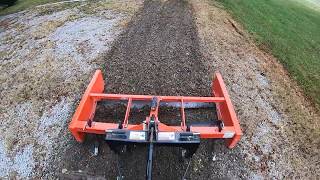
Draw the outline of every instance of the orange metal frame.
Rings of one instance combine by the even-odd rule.
[[[161,132],[185,132],[187,128],[184,107],[184,102],[208,102],[216,104],[218,119],[223,121],[225,126],[220,132],[218,127],[190,127],[190,132],[195,132],[200,133],[200,138],[222,138],[226,139],[227,145],[229,148],[233,148],[237,143],[242,135],[241,129],[229,96],[220,73],[215,73],[214,79],[212,85],[212,89],[213,97],[198,97],[176,96],[161,96],[139,95],[115,94],[103,94],[104,86],[105,86],[101,70],[97,70],[94,75],[82,98],[69,126],[71,132],[78,142],[83,142],[86,133],[101,134],[105,134],[107,130],[118,129],[119,125],[118,123],[114,123],[92,122],[96,108],[97,102],[103,100],[128,100],[125,116],[123,122],[123,129],[132,130],[143,130],[143,124],[129,124],[128,120],[129,118],[132,101],[136,101],[140,100],[143,101],[152,100],[155,96],[158,102],[181,102],[181,126],[169,126],[160,122],[158,118],[158,112],[159,106],[150,110],[150,116],[146,118],[146,122],[149,122],[150,117],[155,117],[155,122],[158,123],[158,130]],[[89,126],[89,121],[91,121]]]

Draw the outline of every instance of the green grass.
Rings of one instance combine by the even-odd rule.
[[[218,0],[229,11],[230,11],[234,18],[241,22],[244,26],[253,36],[256,40],[258,45],[266,50],[271,51],[274,56],[278,58],[291,75],[300,85],[304,90],[306,95],[314,101],[319,108],[320,106],[320,12],[302,4],[295,1],[285,0]]]
[[[35,6],[52,2],[57,2],[62,0],[18,0],[15,4],[15,5],[9,7],[4,9],[0,10],[0,15],[4,15],[13,13],[24,10],[28,8],[34,7]]]

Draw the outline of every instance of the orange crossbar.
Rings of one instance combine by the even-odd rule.
[[[226,101],[224,97],[199,97],[181,96],[156,96],[157,98],[164,102],[177,102],[182,100],[185,102],[213,102],[217,103]],[[138,95],[118,94],[110,94],[94,93],[90,93],[89,96],[97,100],[109,99],[110,100],[126,100],[130,99],[135,100],[139,100],[143,101],[146,100],[152,100],[153,96],[154,98],[155,96],[147,95]]]
[[[215,73],[214,79],[212,85],[212,89],[213,97],[201,97],[179,96],[162,96],[140,95],[118,94],[104,94],[104,82],[101,71],[97,70],[94,75],[83,96],[69,126],[71,132],[78,142],[83,142],[86,133],[101,134],[105,134],[107,130],[118,129],[119,124],[113,123],[93,122],[93,118],[95,111],[97,102],[103,100],[127,100],[128,102],[124,120],[122,125],[124,129],[133,130],[143,130],[143,123],[135,125],[129,124],[128,119],[130,112],[132,100],[151,101],[156,98],[158,103],[161,102],[181,102],[181,111],[182,119],[181,126],[169,126],[162,123],[158,120],[158,105],[156,109],[150,109],[150,117],[145,118],[147,122],[151,116],[155,117],[158,124],[158,131],[166,131],[183,132],[187,130],[186,126],[183,103],[188,102],[199,102],[216,103],[218,118],[224,122],[225,126],[221,131],[216,127],[191,127],[189,131],[200,133],[200,138],[222,138],[227,140],[227,146],[232,149],[240,139],[242,132],[230,99],[220,73]]]

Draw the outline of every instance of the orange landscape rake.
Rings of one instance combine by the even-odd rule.
[[[240,139],[242,134],[238,120],[220,73],[216,73],[212,82],[212,97],[169,96],[136,95],[120,94],[107,94],[103,93],[105,85],[101,71],[97,70],[94,75],[82,98],[69,126],[71,132],[77,141],[83,142],[87,133],[105,135],[105,139],[111,149],[117,152],[117,147],[128,144],[146,144],[149,148],[148,161],[146,169],[146,178],[151,180],[152,172],[152,157],[154,145],[169,145],[184,147],[188,152],[186,156],[191,157],[197,149],[201,139],[225,139],[227,147],[233,148]],[[98,122],[94,121],[97,103],[105,100],[117,100],[126,102],[126,110],[123,119],[120,123],[114,122],[115,123]],[[215,104],[217,119],[204,123],[193,124],[186,121],[185,107],[191,104],[211,103]],[[179,126],[168,125],[162,122],[158,115],[159,111],[163,104],[169,104],[173,103],[180,108],[181,121]],[[138,101],[148,102],[150,109],[148,115],[145,119],[141,119],[141,123],[133,124],[129,122],[130,112],[134,103]]]

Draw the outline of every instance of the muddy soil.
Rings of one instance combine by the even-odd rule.
[[[203,63],[204,59],[201,55],[199,48],[199,41],[192,8],[186,1],[176,0],[169,1],[146,1],[143,8],[129,25],[127,30],[115,44],[105,58],[106,93],[115,93],[173,95],[180,95],[209,96],[211,92],[211,81],[212,75]],[[98,157],[92,157],[88,151],[92,143],[80,144],[76,143],[69,145],[62,161],[61,167],[71,171],[82,171],[99,176],[104,176],[108,179],[113,179],[117,176],[116,157],[104,143],[102,147],[102,151]],[[218,177],[226,177],[218,163],[231,162],[235,160],[240,164],[244,164],[238,154],[239,148],[226,152],[223,142],[204,141],[195,155],[186,178],[195,179],[210,179]],[[156,147],[154,157],[153,175],[154,179],[181,179],[187,165],[187,161],[181,158],[181,152],[180,148]],[[144,179],[147,152],[145,147],[136,147],[131,152],[120,155],[122,172],[126,179]],[[179,112],[174,109],[168,109],[160,113],[160,118],[171,124],[174,117],[179,117]],[[116,110],[111,110],[109,114],[96,117],[102,119],[107,116],[123,116],[125,110],[125,106]],[[187,111],[187,119],[191,121],[199,121],[199,111]],[[202,110],[202,118],[215,119],[215,112],[211,110]],[[226,155],[223,159],[217,160],[212,152],[222,152]],[[237,176],[242,177],[247,174],[240,166]],[[228,170],[233,171],[232,163],[229,163]],[[99,108],[106,109],[103,106]]]

